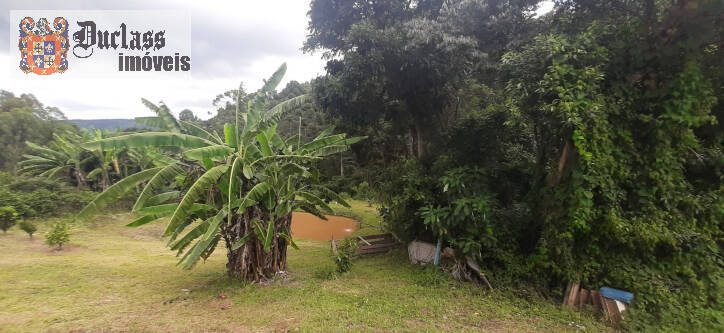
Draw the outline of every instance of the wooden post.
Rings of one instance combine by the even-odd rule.
[[[574,309],[577,303],[579,294],[580,284],[577,282],[570,282],[566,289],[566,292],[564,296],[563,306],[567,306],[569,308]]]
[[[590,291],[582,288],[580,290],[579,302],[578,300],[577,306],[578,308],[582,308],[588,303],[590,298]]]

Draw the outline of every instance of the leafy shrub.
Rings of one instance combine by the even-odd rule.
[[[12,181],[15,177],[11,174],[7,172],[0,171],[0,186],[2,186],[11,183]]]
[[[62,249],[62,245],[69,242],[69,235],[67,223],[63,221],[59,221],[53,225],[51,229],[45,236],[46,240],[46,244],[50,246],[56,246],[58,250]]]
[[[0,229],[2,229],[4,233],[10,228],[16,224],[18,214],[12,206],[4,206],[0,208]]]
[[[337,252],[335,255],[333,252],[333,257],[338,273],[343,273],[347,272],[351,269],[352,265],[352,259],[358,247],[358,243],[354,239],[350,237],[346,237],[337,244]]]
[[[37,227],[35,224],[28,220],[22,220],[18,225],[19,228],[27,233],[32,240],[33,234],[37,231]]]
[[[36,190],[43,189],[53,192],[58,192],[62,190],[65,186],[58,181],[54,179],[50,179],[41,177],[17,177],[7,186],[11,191],[22,192],[31,192]]]
[[[27,218],[49,216],[55,216],[65,213],[71,213],[81,209],[95,196],[94,192],[76,189],[49,179],[16,177],[11,183],[4,186],[0,186],[0,206],[13,206],[20,217]]]
[[[414,281],[417,285],[425,287],[437,286],[446,285],[451,281],[448,275],[441,271],[435,266],[425,266],[419,273],[414,275]]]

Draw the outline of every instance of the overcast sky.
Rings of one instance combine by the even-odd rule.
[[[280,87],[290,80],[306,81],[324,73],[324,62],[319,54],[304,54],[300,49],[307,33],[309,0],[244,0],[230,1],[208,0],[198,1],[80,0],[1,0],[0,5],[0,88],[17,94],[32,93],[44,104],[59,107],[69,119],[129,118],[152,115],[140,102],[141,97],[154,101],[164,101],[175,114],[188,107],[200,118],[207,119],[216,112],[211,102],[216,95],[236,87],[242,81],[247,91],[255,91],[262,83],[262,79],[267,77],[283,62],[287,62],[288,72]],[[9,10],[30,10],[187,10],[190,14],[192,74],[186,79],[120,80],[97,78],[63,78],[58,74],[51,81],[46,78],[25,78],[9,75],[11,70],[17,70],[18,51],[10,52],[17,42],[17,22],[9,22]],[[552,6],[552,2],[546,1],[537,12],[548,12]],[[75,25],[70,21],[72,31]]]
[[[211,102],[217,94],[236,87],[242,81],[247,91],[255,91],[262,83],[262,79],[267,77],[283,62],[287,62],[288,70],[281,87],[289,80],[306,81],[324,73],[324,62],[319,54],[305,54],[300,50],[307,32],[309,0],[177,1],[93,1],[1,0],[0,8],[0,88],[17,94],[32,93],[44,104],[58,107],[71,119],[129,118],[151,114],[140,102],[141,96],[153,101],[164,101],[175,113],[187,107],[201,118],[210,118],[209,111],[216,114]],[[22,9],[89,10],[112,10],[178,9],[189,10],[191,23],[191,44],[192,74],[188,79],[118,80],[91,78],[54,80],[54,84],[43,84],[50,81],[20,79],[8,73],[16,69],[19,52],[9,53],[9,43],[17,44],[17,28],[10,30],[9,11]]]

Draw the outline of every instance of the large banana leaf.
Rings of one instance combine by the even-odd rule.
[[[219,226],[225,215],[226,210],[222,209],[208,221],[209,225],[202,239],[200,239],[194,247],[188,251],[191,253],[184,257],[181,261],[185,260],[184,269],[191,269],[201,256],[205,252],[211,247],[215,246],[219,239],[218,236],[220,230]]]
[[[196,180],[196,181],[189,189],[176,209],[164,233],[164,236],[168,236],[174,233],[188,216],[191,208],[196,201],[204,195],[206,190],[218,180],[228,169],[228,165],[221,165],[213,167],[209,170]]]
[[[40,153],[44,157],[54,160],[58,160],[60,161],[68,159],[69,157],[67,154],[60,152],[44,147],[38,145],[32,142],[26,141],[26,145],[36,152]]]
[[[289,112],[299,108],[301,106],[311,101],[311,98],[307,95],[302,95],[287,100],[280,103],[275,106],[271,109],[263,113],[259,122],[259,127],[266,127],[270,125],[279,121],[283,116]]]
[[[187,132],[188,134],[202,138],[213,142],[218,144],[222,144],[223,140],[218,136],[210,133],[197,125],[190,122],[179,120],[179,122]]]
[[[350,208],[350,205],[346,202],[344,198],[343,198],[335,192],[328,188],[324,186],[318,185],[313,185],[312,188],[320,192],[323,196],[329,200],[331,200],[335,201],[345,207]]]
[[[314,194],[310,192],[304,191],[300,191],[297,193],[307,201],[309,202],[310,206],[315,206],[320,207],[322,211],[329,214],[333,214],[334,212],[323,200]]]
[[[199,160],[207,159],[216,160],[225,160],[227,156],[234,152],[234,149],[228,146],[224,145],[212,145],[214,146],[209,146],[188,150],[182,153],[184,156],[190,159]]]
[[[146,200],[145,205],[158,205],[173,199],[178,199],[180,196],[181,191],[168,191],[170,192],[166,192],[155,195],[151,197]]]
[[[184,249],[195,239],[199,237],[204,234],[207,230],[209,226],[209,219],[199,224],[194,228],[188,232],[183,236],[177,240],[169,244],[169,247],[171,250],[178,251],[177,255],[183,252]]]
[[[107,150],[142,147],[170,147],[193,148],[198,148],[213,145],[213,143],[205,139],[185,134],[164,132],[144,132],[103,139],[89,142],[82,144],[83,148],[90,150]]]
[[[240,204],[238,208],[240,214],[247,208],[261,201],[268,193],[273,190],[271,184],[264,182],[257,184],[245,195]]]
[[[293,162],[295,163],[321,159],[321,157],[304,155],[271,155],[273,156],[268,156],[260,158],[251,163],[250,166],[265,165],[263,164],[274,162]]]
[[[143,105],[145,105],[155,113],[157,114],[158,119],[157,124],[159,128],[172,132],[177,133],[182,133],[182,128],[176,119],[171,113],[167,106],[163,104],[157,106],[149,101],[142,98]]]
[[[154,129],[162,129],[164,128],[164,124],[162,119],[158,117],[135,117],[134,120],[138,124],[153,128]]]
[[[129,190],[133,188],[138,184],[151,178],[163,168],[151,168],[129,176],[112,185],[93,199],[83,210],[77,214],[76,219],[84,219],[94,214],[104,207],[108,204],[117,200]]]
[[[272,92],[276,88],[283,78],[286,72],[287,68],[286,63],[283,63],[271,76],[268,80],[264,80],[264,84],[260,90],[263,93],[267,93]]]
[[[138,197],[131,211],[137,211],[143,207],[145,203],[154,193],[168,184],[178,175],[185,171],[177,164],[175,163],[164,167],[152,177],[141,193]]]

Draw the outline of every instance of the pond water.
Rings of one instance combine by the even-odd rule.
[[[351,234],[358,229],[358,223],[354,220],[349,218],[334,216],[327,216],[328,220],[325,221],[311,214],[302,212],[294,212],[292,216],[291,230],[293,238],[299,238],[317,240],[341,239]]]

